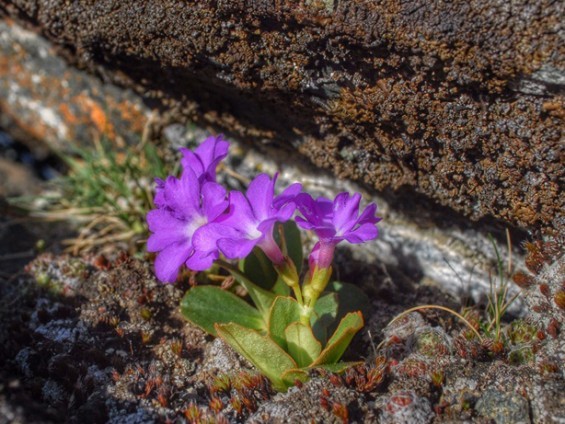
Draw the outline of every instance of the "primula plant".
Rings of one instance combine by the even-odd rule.
[[[292,184],[277,195],[275,190],[277,175],[260,174],[249,184],[246,193],[227,190],[216,182],[216,167],[227,156],[229,145],[222,136],[208,138],[194,151],[182,149],[182,171],[180,177],[169,176],[166,180],[156,180],[155,208],[147,214],[147,220],[150,232],[147,247],[150,252],[157,252],[155,272],[159,280],[165,283],[174,283],[183,264],[192,271],[204,271],[216,266],[225,269],[246,292],[246,300],[228,289],[213,285],[199,285],[189,290],[182,300],[181,311],[187,319],[212,335],[219,336],[260,370],[278,390],[285,390],[298,380],[305,381],[311,368],[323,368],[338,372],[351,364],[338,362],[354,336],[364,326],[362,312],[368,303],[365,295],[353,285],[331,281],[333,257],[336,245],[343,241],[358,244],[374,239],[378,236],[376,207],[373,203],[360,212],[361,194],[339,193],[333,201],[322,197],[315,199],[303,192],[300,183]],[[303,271],[303,249],[299,228],[313,232],[318,240],[308,257],[308,269]]]

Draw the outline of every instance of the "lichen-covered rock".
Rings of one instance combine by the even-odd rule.
[[[524,260],[529,272],[518,272],[513,277],[514,282],[521,288],[524,300],[528,307],[528,318],[540,331],[538,338],[543,339],[548,338],[565,342],[565,244],[561,236],[554,239],[527,244],[528,255]],[[559,354],[561,364],[565,364],[565,351]],[[563,365],[561,369],[565,372]]]
[[[481,416],[491,418],[498,424],[526,423],[530,423],[528,408],[528,403],[526,400],[515,393],[511,394],[503,393],[495,389],[488,389],[477,402],[476,409]]]
[[[189,284],[184,280],[172,285],[161,285],[154,279],[148,262],[120,254],[111,260],[95,257],[74,258],[64,255],[44,254],[32,261],[24,273],[9,284],[0,283],[0,412],[14,422],[146,422],[249,422],[253,423],[272,422],[345,422],[436,423],[494,419],[498,422],[517,422],[531,418],[535,422],[563,421],[565,379],[561,368],[565,349],[562,337],[539,339],[533,322],[519,321],[504,331],[509,343],[501,347],[480,341],[459,322],[430,311],[409,314],[385,330],[382,346],[371,345],[373,338],[379,339],[386,322],[417,299],[434,304],[441,293],[418,288],[412,293],[398,291],[392,308],[384,300],[374,301],[367,317],[369,331],[354,340],[344,360],[366,360],[338,375],[312,370],[310,381],[296,385],[284,393],[275,393],[269,383],[224,343],[205,334],[182,318],[178,305]],[[531,346],[532,357],[522,361],[511,361],[507,351],[527,343]]]
[[[218,126],[249,140],[274,141],[295,148],[320,166],[332,169],[335,175],[359,180],[377,189],[402,191],[406,186],[472,218],[494,217],[521,227],[564,230],[564,201],[559,184],[565,173],[560,152],[564,113],[563,87],[565,79],[563,29],[559,17],[564,15],[564,2],[530,0],[511,4],[502,0],[476,0],[468,2],[325,1],[198,1],[169,0],[142,6],[136,0],[83,2],[10,0],[0,6],[2,13],[37,29],[57,45],[68,60],[108,80],[132,88],[145,97],[147,103],[168,110],[168,114]]]
[[[57,56],[55,47],[46,40],[29,31],[22,28],[11,20],[0,20],[0,111],[0,125],[22,140],[26,140],[38,157],[46,156],[46,145],[57,150],[67,150],[92,143],[93,137],[104,137],[119,144],[125,142],[131,144],[136,144],[150,116],[150,109],[130,90],[123,90],[68,65],[63,58]],[[0,174],[5,165],[0,162]]]
[[[412,391],[398,391],[381,400],[383,406],[381,418],[382,423],[390,424],[429,423],[433,420],[433,412],[429,400],[418,396]]]

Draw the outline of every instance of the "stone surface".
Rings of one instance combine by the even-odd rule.
[[[38,182],[29,169],[23,165],[15,163],[0,156],[0,196],[15,196],[20,195],[23,193],[38,193],[37,186]]]
[[[528,408],[529,408],[527,400],[517,394],[510,394],[502,393],[494,389],[488,389],[481,397],[477,403],[476,407],[477,411],[481,416],[490,418],[494,420],[496,424],[530,423]]]
[[[469,338],[467,328],[461,323],[422,312],[418,319],[410,318],[411,324],[387,329],[373,327],[354,340],[344,359],[366,361],[339,376],[313,371],[311,380],[278,394],[225,344],[215,340],[184,320],[177,305],[190,283],[186,280],[170,285],[157,284],[148,262],[119,254],[107,261],[95,256],[74,257],[45,254],[37,257],[26,268],[26,272],[6,283],[0,282],[0,422],[29,423],[89,422],[96,423],[152,422],[210,422],[257,423],[272,422],[375,423],[531,422],[563,422],[565,401],[563,363],[556,358],[549,338],[535,340],[535,360],[519,364],[508,363],[503,353]],[[399,289],[395,306],[377,296],[367,314],[368,322],[373,322],[375,314],[393,317],[397,308],[406,309],[417,298],[429,303],[440,301],[438,291],[427,292],[420,286],[411,291]],[[413,342],[437,323],[448,336],[435,340],[437,354],[433,355]],[[344,281],[354,281],[354,275],[345,274]],[[559,331],[557,340],[565,341],[564,332]]]
[[[562,155],[564,58],[563,2],[545,0],[514,3],[481,0],[451,3],[368,1],[335,2],[209,1],[190,2],[169,0],[145,6],[133,0],[84,2],[5,0],[0,5],[2,13],[35,28],[53,42],[67,59],[105,79],[131,88],[143,95],[148,105],[165,109],[173,115],[220,127],[242,138],[285,145],[301,152],[319,166],[331,169],[336,176],[353,178],[379,190],[401,191],[407,187],[474,219],[494,217],[524,228],[564,229],[562,183],[564,169]],[[20,75],[24,70],[6,70],[2,71]]]
[[[105,137],[122,143],[126,142],[132,144],[139,142],[140,136],[149,117],[149,111],[138,97],[131,92],[104,82],[68,65],[62,58],[56,56],[56,51],[50,43],[33,33],[22,28],[10,21],[0,21],[0,125],[22,140],[31,140],[30,145],[37,156],[45,156],[46,142],[51,149],[59,150],[68,149],[73,146],[91,144],[94,137]]]

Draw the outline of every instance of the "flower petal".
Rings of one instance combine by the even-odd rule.
[[[236,191],[231,191],[229,199],[229,209],[226,215],[218,220],[218,222],[232,227],[245,234],[250,234],[254,236],[256,232],[257,222],[250,205],[243,193]]]
[[[294,201],[296,196],[301,193],[302,189],[302,185],[299,183],[294,183],[285,189],[280,195],[276,196],[273,202],[273,206],[277,209],[290,202]]]
[[[153,201],[154,205],[158,207],[165,207],[166,205],[164,191],[165,185],[165,181],[159,178],[155,178],[156,187],[155,191],[155,195]]]
[[[375,224],[371,223],[367,223],[360,226],[353,231],[347,232],[342,236],[349,242],[355,244],[363,243],[363,242],[375,239],[378,235],[378,230]]]
[[[195,251],[193,255],[186,261],[186,266],[190,269],[196,271],[203,271],[208,269],[212,266],[213,262],[217,259],[219,255],[217,249],[216,251],[208,252],[207,253]]]
[[[155,261],[155,274],[160,281],[166,283],[173,283],[176,281],[178,274],[180,268],[190,255],[192,248],[190,242],[184,242],[182,243],[176,243],[167,247],[159,253]]]
[[[337,243],[329,243],[317,242],[309,255],[309,266],[312,271],[316,268],[330,268],[333,259],[335,248]]]
[[[162,230],[166,230],[172,227],[176,226],[176,222],[181,222],[174,218],[172,214],[168,210],[164,209],[153,209],[147,213],[146,218],[148,226],[150,231],[154,232]]]
[[[217,250],[217,243],[220,238],[237,238],[241,236],[241,233],[232,227],[218,223],[209,223],[196,230],[193,236],[192,242],[196,251],[203,252],[209,252]]]
[[[165,197],[167,205],[174,211],[175,216],[184,217],[190,217],[199,212],[200,206],[200,184],[197,177],[191,169],[186,169],[182,174],[180,179],[173,177],[168,177],[165,186]]]
[[[229,143],[223,139],[223,135],[211,136],[207,138],[196,148],[194,152],[201,161],[204,168],[204,172],[209,172],[211,176],[215,177],[215,168],[221,160],[227,156],[229,147]]]
[[[306,193],[302,193],[296,196],[295,201],[300,212],[304,217],[307,222],[314,226],[318,225],[321,221],[318,213],[318,208],[316,203],[310,194]]]
[[[226,198],[226,190],[219,184],[212,182],[205,182],[202,188],[202,209],[209,222],[215,219],[226,210],[229,204],[228,200]]]
[[[253,179],[249,185],[246,194],[247,199],[252,207],[254,215],[257,220],[261,221],[269,217],[271,212],[274,193],[274,187],[277,176],[276,176],[271,180],[267,174],[262,173]]]
[[[194,152],[190,150],[185,148],[181,148],[180,150],[183,156],[181,160],[181,164],[184,171],[188,169],[192,170],[196,175],[198,177],[202,176],[205,172],[205,169],[200,159]]]
[[[343,192],[337,195],[334,201],[334,205],[333,210],[334,214],[332,220],[337,233],[342,234],[350,230],[355,226],[359,212],[359,206],[361,198],[361,194],[357,193],[350,197],[349,193]]]
[[[375,216],[377,209],[377,208],[376,204],[372,203],[366,206],[366,207],[361,214],[358,219],[358,224],[371,223],[375,224],[380,221],[382,220],[382,218]]]
[[[278,222],[284,223],[290,219],[294,213],[296,209],[296,205],[293,203],[288,203],[283,206],[280,209],[274,216]]]
[[[206,181],[215,182],[216,176],[216,168],[220,161],[228,155],[229,143],[223,139],[223,135],[218,135],[217,137],[211,136],[206,139],[193,151],[183,148],[181,151],[183,155],[181,162],[184,170],[191,169],[201,182]]]
[[[147,221],[150,231],[154,234],[151,234],[147,242],[147,247],[148,251],[153,252],[160,251],[164,249],[169,245],[174,243],[183,241],[188,239],[185,229],[187,225],[182,221],[180,221],[173,217],[167,210],[160,209],[150,211],[147,215]]]
[[[318,226],[315,230],[316,233],[318,237],[321,241],[330,242],[328,241],[334,240],[337,242],[341,241],[344,237],[336,237],[336,232],[334,227],[330,225],[326,225],[328,226]]]
[[[260,239],[252,240],[243,238],[235,239],[230,239],[226,238],[218,240],[218,246],[222,253],[229,259],[242,259],[248,256],[256,244]]]
[[[295,219],[296,222],[298,226],[304,229],[309,230],[313,229],[314,225],[302,217],[298,216]]]
[[[276,222],[281,222],[283,221],[278,221],[276,217],[272,217],[274,218],[264,220],[257,226],[257,230],[264,235],[265,235],[271,234],[272,236],[274,225],[275,227]]]

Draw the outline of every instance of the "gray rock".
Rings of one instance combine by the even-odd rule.
[[[529,415],[529,406],[528,401],[521,396],[515,393],[504,393],[492,388],[486,390],[477,403],[475,409],[480,415],[495,420],[496,424],[508,424],[531,423]]]

